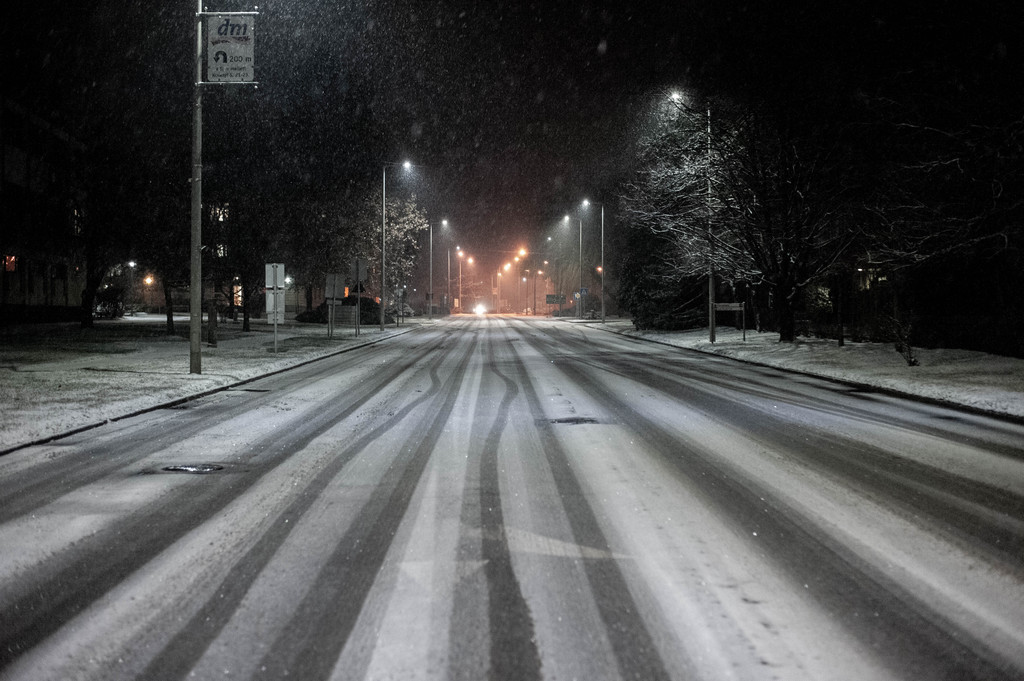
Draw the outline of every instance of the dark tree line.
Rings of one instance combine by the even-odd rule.
[[[227,299],[241,285],[246,319],[260,302],[264,261],[283,261],[307,291],[322,285],[325,273],[342,270],[354,256],[372,257],[380,224],[369,205],[379,196],[379,168],[383,138],[372,113],[366,71],[354,57],[358,40],[331,45],[323,41],[340,29],[313,16],[317,8],[262,8],[261,25],[274,28],[260,34],[257,45],[259,86],[210,87],[204,91],[203,193],[204,279]],[[154,273],[165,289],[169,329],[172,333],[171,292],[189,285],[191,107],[194,76],[192,58],[195,3],[179,3],[158,7],[100,1],[71,6],[49,2],[18,9],[3,32],[3,59],[13,67],[3,92],[82,144],[77,199],[79,229],[74,247],[86,266],[81,323],[91,325],[96,294],[116,269],[132,259]],[[403,265],[388,277],[407,278],[406,240],[395,236]],[[252,5],[224,2],[217,10],[249,10]],[[400,201],[396,209],[404,216],[413,210]]]
[[[667,88],[641,142],[638,168],[622,190],[624,223],[636,244],[657,243],[657,266],[622,270],[638,325],[706,325],[706,299],[692,295],[713,271],[723,296],[749,297],[763,325],[791,341],[799,331],[797,319],[818,316],[816,332],[843,338],[845,322],[856,321],[869,330],[857,335],[1024,354],[1024,309],[1011,293],[1022,285],[1021,250],[1024,197],[1024,100],[1015,84],[1024,73],[1024,15],[1008,2],[964,9],[951,2],[915,7],[822,7],[797,2],[785,11],[750,17],[734,7],[704,7],[703,24],[732,31],[719,45],[705,36],[710,58],[699,60],[680,99],[670,100]],[[688,300],[674,317],[643,312],[657,298]]]

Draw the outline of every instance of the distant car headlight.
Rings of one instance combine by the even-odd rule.
[[[478,304],[474,309],[474,312],[479,315],[484,315],[487,311],[486,306],[482,304]]]

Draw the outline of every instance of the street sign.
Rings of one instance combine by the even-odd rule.
[[[565,294],[546,294],[546,304],[550,305],[563,304],[565,303]]]
[[[267,289],[282,288],[285,286],[285,275],[283,263],[265,263],[265,269],[266,281],[265,285]]]
[[[276,354],[278,349],[277,336],[277,326],[285,322],[285,276],[283,263],[265,263],[266,287],[266,302],[268,323],[274,323],[274,351]]]
[[[337,299],[344,299],[346,291],[344,279],[340,273],[328,273],[326,277],[325,298],[328,302]]]
[[[207,82],[251,82],[255,80],[254,67],[254,33],[255,15],[212,15],[207,18]]]
[[[268,288],[266,292],[266,301],[267,323],[283,324],[285,320],[285,290],[282,288],[275,290]]]
[[[738,312],[741,314],[741,318],[743,338],[744,342],[746,339],[746,324],[745,303],[741,302],[735,302],[733,303],[715,303],[713,305],[715,312],[722,311],[729,311]],[[712,315],[712,321],[714,316]]]
[[[584,288],[586,287],[580,289],[582,290],[580,291],[581,295],[585,296],[589,294],[589,292],[588,288]]]
[[[368,275],[368,263],[366,259],[362,258],[358,258],[349,266],[349,277],[358,284]]]

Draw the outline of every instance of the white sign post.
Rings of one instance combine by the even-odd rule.
[[[713,306],[715,311],[727,311],[740,312],[742,320],[742,333],[743,342],[746,338],[745,309],[745,303],[741,302],[736,303],[714,303]]]
[[[360,332],[361,314],[362,286],[363,277],[368,274],[368,264],[366,260],[362,258],[356,258],[350,267],[350,277],[354,283],[354,291],[356,298],[355,325],[355,335],[359,336]]]
[[[266,277],[266,302],[268,321],[272,320],[274,327],[274,352],[278,353],[278,324],[284,322],[285,311],[284,298],[284,290],[285,276],[283,263],[267,263],[265,267]]]
[[[344,297],[344,279],[339,273],[328,273],[326,276],[325,297],[328,307],[328,338],[333,338],[333,332],[335,313],[335,307]]]
[[[207,27],[207,82],[254,82],[254,34],[255,14],[212,14],[208,16]]]
[[[234,83],[238,84],[257,85],[254,76],[254,27],[256,12],[234,12],[213,14],[203,11],[203,0],[197,0],[194,41],[195,49],[193,64],[194,79],[192,117],[192,152],[190,258],[190,373],[201,374],[202,279],[202,215],[203,211],[202,192],[202,110],[203,88],[210,85],[226,86]],[[203,78],[204,64],[207,68],[206,79]],[[202,54],[205,46],[207,55]]]

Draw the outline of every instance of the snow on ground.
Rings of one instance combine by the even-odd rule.
[[[279,326],[275,354],[273,327],[260,320],[253,320],[250,333],[241,333],[241,323],[220,323],[217,348],[202,343],[202,374],[189,373],[189,342],[186,337],[165,335],[163,317],[142,315],[110,321],[97,321],[95,329],[84,330],[73,324],[45,325],[2,330],[0,339],[0,452],[232,385],[382,339],[379,326],[363,326],[357,338],[351,328],[336,330],[331,340],[324,325],[290,324]],[[413,327],[409,324],[386,326],[384,337],[408,331]],[[176,331],[187,334],[188,318],[176,318]]]
[[[717,328],[715,344],[709,342],[707,329],[683,332],[636,331],[629,321],[616,320],[607,322],[609,330],[652,341],[721,355],[778,368],[806,373],[1003,415],[1024,417],[1024,360],[964,350],[942,349],[933,350],[914,348],[921,366],[909,367],[891,344],[846,342],[842,348],[833,340],[800,337],[795,343],[778,343],[778,333],[759,333],[748,330],[744,342],[741,331],[728,327]]]
[[[236,323],[221,323],[217,348],[203,344],[202,374],[189,374],[189,344],[186,337],[163,335],[163,317],[142,315],[113,321],[98,321],[95,330],[81,330],[75,324],[11,328],[0,331],[0,452],[227,386],[382,339],[379,326],[363,326],[357,339],[350,328],[337,330],[331,340],[322,325],[287,324],[278,329],[278,351],[275,355],[273,328],[261,320],[252,321],[252,332],[243,335]],[[920,366],[910,368],[890,344],[851,343],[839,348],[835,341],[803,338],[792,344],[777,342],[777,335],[747,331],[745,342],[738,330],[720,327],[715,345],[709,342],[707,330],[684,332],[637,332],[628,320],[613,319],[606,324],[583,322],[589,327],[790,370],[798,371],[1024,419],[1024,360],[959,350],[917,350]],[[388,325],[384,337],[403,333],[418,325],[444,322],[415,318],[400,326]],[[188,318],[177,318],[179,332],[187,330]],[[568,323],[539,317],[541,323]]]

